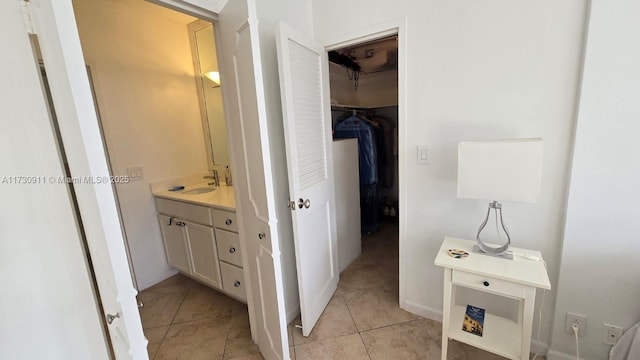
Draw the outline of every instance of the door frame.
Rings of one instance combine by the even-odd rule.
[[[324,42],[325,51],[330,51],[393,35],[398,35],[398,154],[399,202],[398,206],[399,232],[399,304],[400,308],[416,313],[423,313],[415,304],[406,301],[406,278],[407,270],[405,265],[407,257],[405,253],[405,245],[407,230],[407,222],[405,214],[407,213],[407,202],[406,165],[408,150],[406,131],[407,87],[407,31],[407,18],[404,17],[393,21],[373,25],[362,29],[356,32],[347,33]]]

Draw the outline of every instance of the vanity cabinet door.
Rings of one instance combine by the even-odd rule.
[[[189,244],[192,263],[192,276],[208,284],[217,288],[221,288],[221,282],[216,243],[213,228],[189,222],[187,222],[186,229],[187,239]]]
[[[175,218],[164,215],[158,215],[167,259],[169,265],[184,273],[191,274],[188,249],[184,229],[185,223]]]

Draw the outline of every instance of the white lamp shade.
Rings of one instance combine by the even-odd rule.
[[[458,198],[477,199],[504,202],[513,202],[536,203],[540,200],[543,159],[543,139],[518,139],[483,141],[465,141],[460,143],[458,149],[458,181],[457,194]]]

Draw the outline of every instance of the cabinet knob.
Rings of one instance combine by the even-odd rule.
[[[230,219],[226,219],[225,223],[226,225],[230,225],[232,224],[232,220]]]
[[[235,281],[234,283],[234,287],[240,287],[241,284],[240,281]]]
[[[177,221],[176,224],[178,226],[183,227],[187,224],[185,222],[181,221]]]
[[[491,284],[487,281],[484,281],[483,284],[483,285],[487,287]]]
[[[266,236],[267,235],[263,232],[262,232],[258,234],[259,239],[261,239],[261,240],[265,238]]]
[[[236,252],[236,248],[235,247],[231,247],[229,250],[229,253],[233,253],[232,254]]]

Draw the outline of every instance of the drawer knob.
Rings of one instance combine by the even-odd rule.
[[[236,252],[236,248],[235,247],[231,247],[229,250],[229,253],[233,253],[232,254]]]
[[[240,287],[241,284],[240,281],[235,281],[234,283],[234,287]]]
[[[226,219],[225,223],[226,225],[230,225],[232,224],[232,220],[230,219]]]
[[[483,285],[487,287],[491,284],[487,281],[484,281],[483,284]]]

